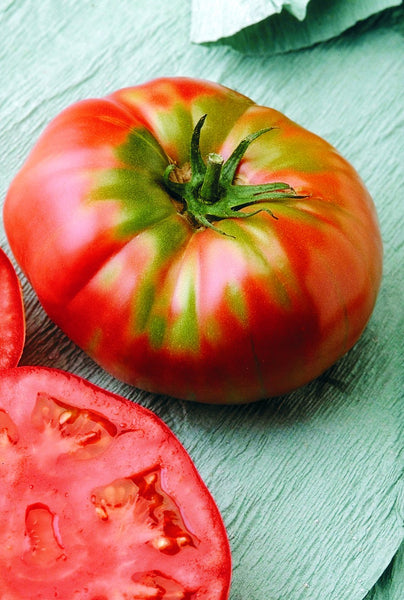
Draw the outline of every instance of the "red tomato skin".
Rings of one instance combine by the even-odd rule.
[[[5,252],[0,248],[0,369],[8,368],[17,366],[21,357],[23,351],[25,340],[25,314],[21,284],[13,265]]]
[[[355,169],[327,142],[293,122],[276,110],[256,105],[252,100],[217,84],[189,79],[161,79],[117,92],[104,99],[83,101],[65,110],[48,127],[9,189],[4,208],[5,227],[14,255],[31,282],[49,316],[100,365],[120,379],[150,391],[202,402],[221,403],[242,403],[287,393],[313,380],[345,354],[359,339],[374,309],[382,274],[382,245],[375,205]],[[195,123],[204,112],[208,115],[200,139],[202,156],[215,151],[226,160],[242,138],[267,126],[274,129],[252,142],[239,166],[235,184],[259,184],[280,181],[290,184],[299,196],[294,199],[261,203],[273,216],[264,211],[245,219],[229,218],[215,223],[227,236],[210,229],[194,228],[162,186],[162,173],[171,161],[183,168],[189,159],[189,143]]]
[[[166,595],[154,596],[166,600],[227,600],[229,591],[231,572],[230,549],[224,525],[216,505],[186,451],[168,427],[152,412],[119,396],[108,392],[70,373],[43,367],[19,367],[3,370],[0,375],[0,425],[2,433],[2,461],[0,465],[1,514],[0,541],[0,595],[8,600],[26,600],[28,588],[30,600],[48,600],[53,597],[79,600],[122,597],[149,598],[154,585],[166,589]],[[180,532],[183,546],[167,550],[160,545],[159,530],[163,518],[172,521],[166,535],[174,538]],[[155,492],[152,483],[146,483],[152,470],[161,474]]]

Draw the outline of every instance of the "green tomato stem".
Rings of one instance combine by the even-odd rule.
[[[263,129],[249,135],[240,142],[226,162],[218,153],[210,153],[205,164],[200,151],[200,134],[207,115],[203,115],[196,125],[191,138],[190,156],[191,178],[181,184],[170,176],[178,167],[172,164],[167,167],[163,176],[163,181],[168,191],[178,200],[182,202],[183,208],[182,212],[186,214],[192,224],[196,227],[208,227],[220,233],[225,233],[215,226],[213,222],[229,218],[244,218],[253,216],[261,212],[265,212],[276,218],[268,207],[264,205],[253,211],[247,212],[240,212],[243,208],[262,203],[290,198],[299,198],[294,191],[287,183],[276,182],[259,185],[235,185],[234,180],[238,167],[249,145],[262,135],[274,128]]]
[[[221,188],[220,183],[222,168],[224,161],[223,157],[215,153],[209,153],[207,161],[206,170],[201,188],[200,187],[199,196],[202,201],[211,204],[218,201],[220,197]]]

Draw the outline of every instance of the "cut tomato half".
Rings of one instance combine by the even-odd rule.
[[[18,277],[10,260],[4,251],[0,248],[0,369],[2,369],[16,366],[20,360],[24,345],[25,339],[25,318],[21,286]]]
[[[18,367],[0,372],[0,597],[15,600],[46,600],[56,598],[68,600],[224,600],[228,597],[231,570],[229,546],[225,529],[217,507],[186,451],[171,431],[155,414],[140,406],[95,386],[69,373],[42,367]]]

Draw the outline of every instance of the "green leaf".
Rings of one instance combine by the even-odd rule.
[[[247,3],[243,3],[244,10],[234,10],[234,3],[230,0],[221,3],[214,0],[193,0],[191,39],[199,43],[210,43],[215,42],[228,45],[243,53],[259,55],[280,53],[307,47],[330,39],[337,36],[357,23],[385,9],[400,5],[402,0],[330,0],[326,2],[322,0],[299,0],[263,2],[262,0],[251,0]]]

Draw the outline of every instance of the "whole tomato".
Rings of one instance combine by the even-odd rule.
[[[150,391],[203,402],[238,403],[283,394],[314,379],[347,352],[361,335],[374,307],[382,273],[382,244],[373,201],[355,170],[332,146],[275,110],[258,105],[245,96],[214,83],[184,78],[166,78],[118,91],[105,98],[82,101],[66,109],[50,123],[11,186],[4,206],[4,221],[11,248],[50,317],[99,364],[120,379]]]

